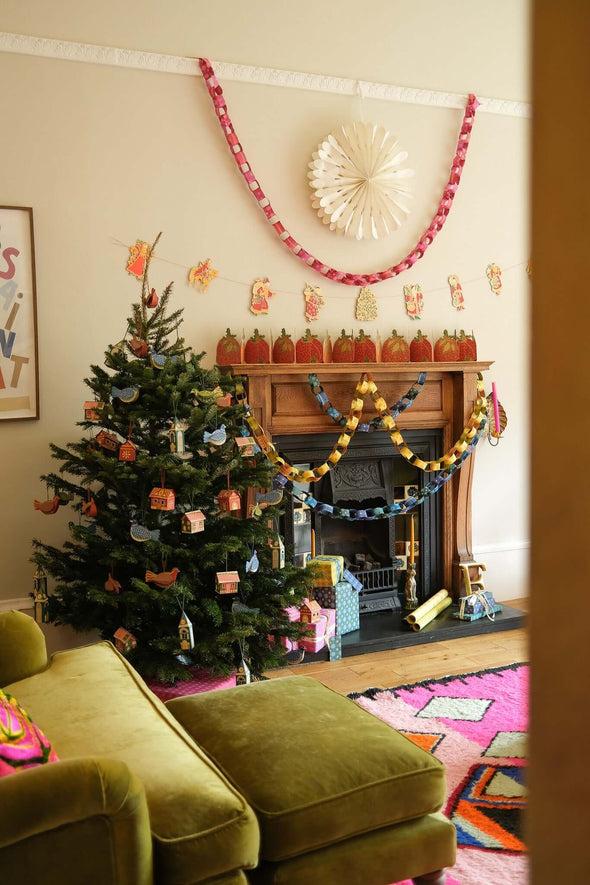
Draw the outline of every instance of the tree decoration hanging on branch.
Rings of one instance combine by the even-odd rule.
[[[411,267],[421,258],[443,226],[447,218],[460,181],[467,154],[476,109],[479,103],[474,94],[468,96],[462,124],[448,180],[435,215],[415,246],[405,258],[382,271],[366,274],[359,274],[337,270],[316,258],[299,244],[280,221],[254,174],[236,134],[223,96],[223,91],[207,58],[199,58],[198,63],[223,133],[239,170],[255,200],[280,239],[300,260],[323,276],[345,285],[360,286],[371,285],[396,276]]]

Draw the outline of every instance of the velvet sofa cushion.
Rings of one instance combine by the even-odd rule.
[[[259,834],[255,816],[241,795],[217,769],[110,643],[100,643],[55,654],[47,670],[7,687],[22,703],[51,740],[61,759],[83,756],[98,756],[123,761],[144,785],[149,809],[157,881],[163,884],[185,885],[257,865]]]
[[[261,829],[261,857],[268,861],[281,861],[358,835],[438,811],[445,801],[446,784],[444,767],[438,760],[350,700],[340,696],[312,678],[295,676],[168,701],[167,707],[239,789],[257,814]]]
[[[23,679],[46,668],[48,662],[45,639],[42,630],[33,618],[19,611],[12,610],[0,613],[0,688]]]
[[[29,768],[38,765],[59,761],[57,756],[49,741],[28,714],[13,696],[0,689],[0,778]]]

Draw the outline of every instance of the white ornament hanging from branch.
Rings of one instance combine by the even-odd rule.
[[[402,165],[409,155],[400,149],[397,140],[382,126],[358,121],[344,124],[322,141],[309,164],[308,176],[313,193],[312,202],[323,222],[332,229],[358,240],[385,237],[400,226],[410,211],[406,201],[413,196],[406,181],[415,173]]]

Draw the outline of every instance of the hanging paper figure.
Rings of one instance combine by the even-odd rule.
[[[210,444],[208,445],[221,446],[226,441],[227,437],[225,426],[225,424],[221,424],[219,428],[213,432],[210,433],[206,431],[203,434],[203,441]]]
[[[423,294],[419,285],[417,284],[413,284],[409,285],[404,285],[403,290],[405,299],[406,311],[409,317],[414,320],[422,318],[423,304]]]
[[[150,292],[145,299],[145,304],[148,308],[152,309],[156,307],[159,301],[158,295],[153,287]]]
[[[223,389],[219,386],[214,387],[216,388],[200,390],[196,388],[191,389],[191,393],[195,395],[199,401],[206,403],[215,399],[216,400],[223,395]]]
[[[303,292],[305,299],[305,317],[307,321],[317,320],[319,317],[320,309],[325,303],[323,295],[320,287],[307,284],[306,285]]]
[[[264,314],[268,314],[268,299],[274,296],[275,293],[270,290],[268,278],[258,278],[254,283],[252,287],[252,295],[250,309],[251,312],[257,315]]]
[[[211,259],[201,262],[196,266],[190,268],[188,275],[188,285],[194,285],[196,289],[202,293],[207,292],[210,284],[218,275],[218,271],[211,267]]]
[[[61,502],[59,496],[55,495],[53,498],[46,501],[41,502],[37,500],[34,501],[34,509],[40,511],[45,514],[54,514],[56,513]]]
[[[111,392],[112,398],[119,398],[122,402],[129,403],[136,401],[139,396],[139,388],[135,387],[129,387],[122,389],[112,385]]]
[[[82,514],[88,518],[95,518],[98,512],[97,506],[93,497],[89,497],[89,499],[81,504],[81,510]]]
[[[119,594],[121,589],[121,585],[119,581],[116,580],[110,572],[108,578],[104,585],[104,589],[108,592]]]
[[[492,263],[486,267],[486,274],[489,280],[490,286],[492,290],[496,295],[500,295],[502,292],[502,281],[501,276],[502,272],[500,267],[496,264]]]
[[[146,527],[135,522],[131,524],[130,532],[131,536],[134,540],[139,542],[158,541],[160,536],[160,529],[150,530]]]
[[[259,562],[256,549],[254,550],[252,555],[250,559],[246,563],[245,569],[247,573],[253,574],[257,572],[259,567]]]
[[[366,321],[376,319],[378,315],[378,309],[375,294],[367,287],[362,287],[357,298],[355,309],[355,318],[360,321]]]
[[[191,650],[195,647],[193,627],[192,623],[186,614],[183,609],[181,618],[179,622],[178,629],[180,641],[180,646],[182,650]]]
[[[132,275],[141,280],[144,275],[146,265],[146,261],[150,253],[151,245],[145,241],[137,240],[134,246],[129,247],[129,256],[126,266],[126,270]]]
[[[148,346],[146,342],[138,337],[137,335],[133,335],[129,342],[129,345],[135,356],[140,357],[148,355]]]
[[[155,573],[148,569],[145,574],[145,582],[154,584],[160,588],[166,588],[171,586],[175,583],[181,570],[176,567],[168,571],[163,571],[159,573]]]
[[[462,287],[457,275],[451,275],[448,278],[448,282],[451,290],[452,306],[458,311],[465,310],[464,301],[464,297]]]

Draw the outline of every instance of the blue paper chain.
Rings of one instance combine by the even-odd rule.
[[[331,417],[339,426],[345,426],[347,419],[343,414],[333,407],[322,387],[318,375],[314,373],[309,373],[308,380],[310,387],[323,411]],[[410,407],[418,395],[422,392],[427,376],[427,372],[420,372],[417,380],[403,396],[393,405],[388,409],[394,420],[401,412]],[[381,418],[378,416],[367,423],[359,423],[356,429],[362,432],[371,432],[382,429],[384,426]]]
[[[410,496],[399,502],[381,507],[361,509],[351,508],[343,508],[318,501],[308,492],[299,492],[293,488],[285,490],[295,498],[320,514],[329,516],[333,518],[351,521],[383,519],[405,514],[421,504],[428,497],[436,493],[460,468],[466,459],[470,456],[483,434],[488,419],[484,419],[478,432],[474,437],[470,445],[454,463],[447,468],[437,473],[436,477],[420,489],[417,496]],[[275,477],[275,481],[285,487],[288,481],[286,477],[280,474]]]

